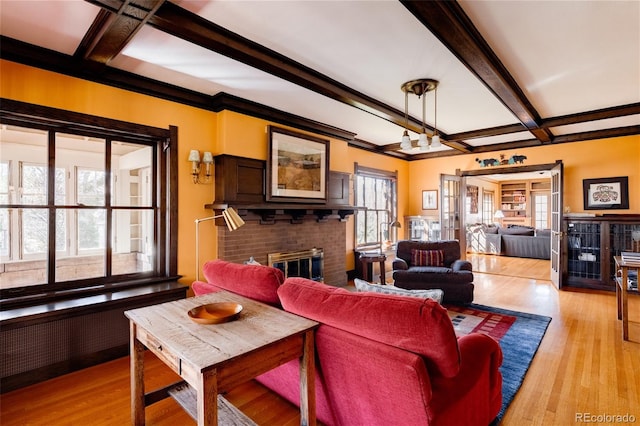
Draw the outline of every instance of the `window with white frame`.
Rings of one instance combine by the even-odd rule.
[[[486,224],[492,224],[494,221],[493,217],[495,210],[494,199],[495,201],[495,195],[494,191],[491,191],[483,189],[482,192],[482,222]]]
[[[397,172],[392,172],[364,167],[356,164],[354,181],[356,205],[363,209],[358,209],[355,215],[355,221],[356,249],[365,249],[369,246],[379,246],[384,241],[392,241],[396,239],[395,233],[397,228],[389,226],[392,221],[397,220]]]

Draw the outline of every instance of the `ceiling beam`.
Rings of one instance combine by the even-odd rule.
[[[476,75],[541,143],[547,143],[553,141],[553,136],[549,130],[541,127],[541,118],[511,75],[493,51],[458,3],[454,1],[416,1],[400,0],[407,9],[455,55],[468,69]]]
[[[108,3],[109,7],[100,11],[75,52],[74,56],[107,65],[111,59],[118,55],[135,35],[146,23],[149,19],[166,0],[134,0],[118,1],[112,0],[103,2],[87,0],[91,3],[101,7]]]

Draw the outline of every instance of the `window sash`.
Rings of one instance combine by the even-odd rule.
[[[55,298],[57,290],[64,290],[67,298],[70,290],[97,292],[101,288],[123,285],[145,285],[149,279],[177,278],[177,255],[169,237],[177,228],[175,178],[177,171],[177,162],[170,148],[177,139],[177,128],[161,129],[12,101],[6,101],[0,107],[0,119],[3,131],[9,127],[17,127],[38,134],[47,142],[43,144],[45,152],[53,152],[46,166],[51,176],[57,175],[55,151],[59,129],[65,128],[65,135],[102,138],[109,143],[116,141],[121,145],[131,144],[145,149],[152,162],[147,174],[147,192],[135,202],[145,218],[144,228],[147,233],[144,244],[136,243],[144,249],[144,265],[140,270],[126,266],[119,268],[113,273],[112,262],[121,253],[114,250],[116,242],[105,235],[116,235],[115,211],[128,208],[134,201],[125,201],[122,207],[110,205],[111,183],[107,181],[101,206],[78,205],[67,200],[69,195],[75,198],[74,191],[62,190],[57,183],[50,184],[47,178],[46,191],[29,189],[24,200],[34,204],[22,204],[23,200],[11,186],[11,162],[0,156],[0,174],[3,178],[0,187],[0,221],[4,224],[0,242],[0,260],[4,263],[17,254],[12,248],[19,246],[16,236],[21,234],[19,213],[26,209],[41,210],[41,219],[46,221],[47,230],[73,229],[80,215],[91,215],[92,211],[102,210],[107,228],[102,230],[100,238],[106,260],[105,272],[94,278],[86,277],[64,281],[56,280],[56,264],[60,264],[78,253],[47,249],[42,261],[45,265],[44,280],[31,280],[10,288],[0,274],[0,298],[7,307],[27,305],[50,298]],[[55,247],[58,241],[68,241],[72,235],[54,236],[49,232],[43,237],[47,247]],[[110,176],[111,150],[108,146],[105,152],[105,173]],[[89,203],[98,205],[97,198],[93,198]],[[67,226],[60,226],[61,220],[67,221]],[[10,235],[8,231],[12,226],[14,230]],[[29,118],[24,118],[27,111]]]

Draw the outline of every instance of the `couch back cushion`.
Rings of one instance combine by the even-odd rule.
[[[238,264],[220,260],[212,260],[206,262],[203,267],[203,274],[209,283],[222,289],[274,306],[280,306],[280,302],[277,291],[280,286],[284,281],[284,275],[282,271],[273,267],[258,265],[250,265]]]
[[[397,243],[397,249],[396,256],[404,260],[410,266],[415,266],[412,261],[412,250],[425,250],[423,251],[440,250],[443,252],[443,266],[450,267],[454,261],[460,259],[460,244],[458,240],[428,241],[420,241],[402,240]]]
[[[458,347],[453,325],[445,309],[433,300],[373,293],[353,292],[303,278],[288,278],[278,291],[283,308],[288,311],[374,341],[406,350],[421,355],[430,372],[446,377],[453,377],[458,373],[460,364]]]
[[[506,235],[513,235],[530,236],[534,236],[534,228],[526,226],[515,225],[511,225],[505,228],[499,228],[499,234]]]

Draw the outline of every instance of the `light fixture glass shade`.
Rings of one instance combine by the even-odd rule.
[[[424,151],[429,149],[428,137],[427,136],[424,132],[419,135],[418,144],[418,146]]]
[[[189,156],[188,161],[195,162],[200,162],[200,154],[198,150],[191,150]]]
[[[435,134],[432,138],[432,140],[431,147],[434,148],[441,147],[440,136],[437,134]]]
[[[245,222],[231,206],[222,212],[222,215],[229,230],[233,231],[237,229],[245,224]]]
[[[202,159],[202,162],[206,164],[212,164],[213,162],[213,157],[211,152],[204,152]]]
[[[406,129],[402,138],[401,145],[400,144],[401,149],[407,150],[412,148],[412,146],[410,138]]]

